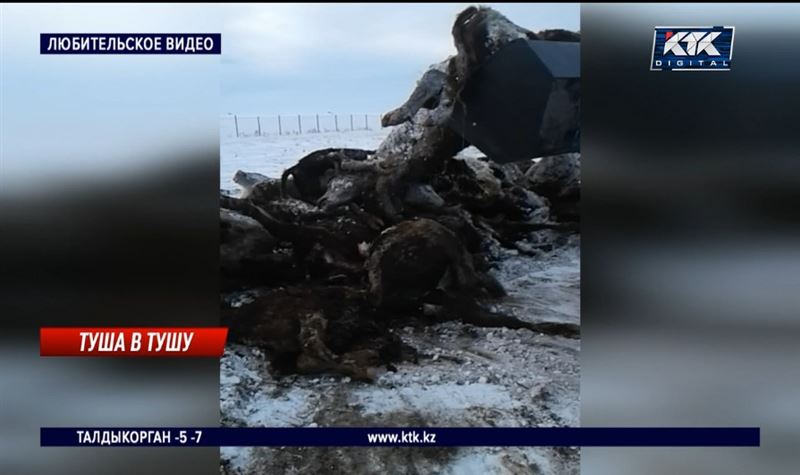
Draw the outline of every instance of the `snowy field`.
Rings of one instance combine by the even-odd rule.
[[[256,349],[229,344],[222,359],[220,401],[223,426],[317,427],[322,426],[479,426],[545,427],[579,425],[579,359],[580,341],[539,334],[526,330],[479,328],[453,321],[433,326],[407,327],[396,330],[400,337],[420,352],[419,364],[407,363],[397,364],[398,371],[381,373],[375,383],[369,384],[334,375],[271,377],[264,355]],[[575,448],[487,447],[465,448],[228,448],[221,449],[221,472],[227,474],[299,473],[394,474],[579,474],[579,450]],[[522,319],[579,322],[580,306],[580,269],[579,238],[573,237],[550,252],[542,252],[535,258],[497,247],[498,268],[493,272],[510,294],[496,308]],[[221,187],[235,190],[231,178],[237,169],[278,177],[284,169],[309,152],[326,147],[376,148],[388,130],[222,139]],[[546,231],[531,236],[531,241],[551,238]]]

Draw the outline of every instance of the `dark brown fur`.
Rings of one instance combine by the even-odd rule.
[[[421,219],[404,221],[384,231],[372,244],[366,264],[372,301],[377,306],[400,306],[412,304],[442,284],[449,290],[469,290],[484,295],[503,295],[503,289],[498,282],[486,274],[478,273],[475,269],[470,255],[459,238],[445,226],[433,220]]]
[[[364,160],[373,152],[359,149],[341,148],[329,148],[310,153],[302,158],[293,166],[284,171],[281,178],[281,192],[283,197],[287,197],[287,181],[289,176],[293,177],[294,185],[301,200],[314,204],[325,192],[328,182],[336,172],[342,160]]]
[[[279,240],[291,243],[293,255],[299,264],[317,256],[315,263],[333,270],[350,274],[358,274],[362,272],[363,255],[359,249],[359,244],[371,242],[377,234],[376,230],[349,216],[335,216],[319,215],[319,219],[308,223],[296,223],[280,220],[273,216],[263,208],[248,201],[229,197],[222,197],[222,206],[236,210],[254,219]]]
[[[257,300],[240,308],[223,310],[223,323],[229,327],[231,341],[253,345],[265,350],[274,370],[280,373],[307,373],[334,372],[362,380],[371,380],[374,367],[415,357],[412,350],[403,345],[400,339],[389,331],[386,320],[376,317],[365,292],[342,286],[299,286],[273,289],[259,296]]]

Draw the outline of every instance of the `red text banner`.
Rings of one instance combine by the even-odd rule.
[[[104,356],[127,357],[222,357],[228,329],[221,327],[122,327],[63,327],[55,328],[40,328],[40,356]]]

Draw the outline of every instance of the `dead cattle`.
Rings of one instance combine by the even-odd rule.
[[[372,152],[358,149],[342,148],[330,148],[313,152],[300,159],[297,164],[284,171],[281,178],[281,184],[282,196],[287,196],[287,180],[290,175],[293,179],[294,185],[297,190],[299,198],[310,203],[314,203],[324,194],[329,182],[337,170],[342,160],[365,160]]]
[[[373,242],[366,264],[372,301],[377,306],[401,306],[414,303],[427,294],[440,288],[444,290],[475,291],[480,294],[498,296],[504,293],[501,285],[491,275],[476,272],[471,256],[460,239],[450,230],[438,222],[425,218],[402,222],[386,230]]]

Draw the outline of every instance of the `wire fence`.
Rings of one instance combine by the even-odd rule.
[[[304,114],[265,116],[252,116],[226,115],[221,118],[221,130],[229,136],[242,137],[276,135],[294,135],[332,132],[374,130],[381,128],[381,114],[366,114],[362,113],[338,114],[329,113],[325,114]]]

